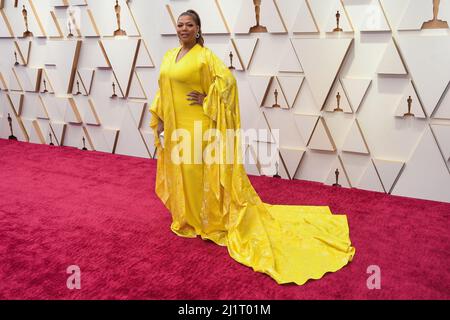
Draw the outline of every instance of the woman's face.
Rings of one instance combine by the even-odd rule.
[[[198,33],[199,29],[192,17],[188,15],[184,15],[180,17],[179,18],[177,24],[177,33],[180,40],[185,44],[187,44],[192,43],[196,41],[196,34]]]

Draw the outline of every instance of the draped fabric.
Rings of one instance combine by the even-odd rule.
[[[242,163],[239,101],[236,79],[222,61],[209,49],[196,44],[180,61],[176,60],[181,47],[171,49],[165,54],[161,65],[158,83],[159,88],[149,109],[152,115],[150,126],[154,132],[157,155],[157,174],[155,188],[156,193],[172,215],[171,230],[180,236],[189,237],[201,236],[227,248],[231,258],[257,271],[268,274],[280,284],[293,282],[299,285],[304,284],[309,279],[319,279],[327,272],[337,271],[351,261],[355,252],[350,240],[346,215],[333,215],[327,206],[305,206],[275,205],[262,202],[249,180]],[[220,161],[198,164],[189,166],[175,163],[172,158],[172,152],[179,141],[178,129],[182,128],[193,134],[191,123],[193,119],[199,119],[203,127],[217,134],[206,136],[213,142],[222,141],[230,129],[235,133],[230,144],[224,143],[227,147],[217,149]],[[202,106],[190,106],[185,96],[190,90],[196,90],[207,94]],[[159,119],[164,123],[164,144],[158,136],[157,129]],[[194,181],[188,177],[201,177]]]

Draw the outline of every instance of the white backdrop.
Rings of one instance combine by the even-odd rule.
[[[54,143],[81,148],[85,136],[87,149],[150,158],[154,156],[153,138],[149,127],[150,115],[148,108],[156,90],[161,58],[168,49],[178,46],[174,23],[181,12],[191,8],[201,15],[206,43],[229,66],[229,53],[233,51],[233,63],[238,84],[243,128],[279,130],[279,141],[260,138],[243,146],[248,157],[278,146],[280,158],[269,164],[245,165],[248,173],[274,175],[276,167],[284,179],[302,179],[334,184],[336,167],[341,171],[339,182],[345,187],[352,187],[412,197],[450,202],[450,29],[421,29],[423,23],[433,18],[433,0],[261,0],[261,21],[268,33],[249,33],[249,28],[256,24],[253,0],[119,0],[121,27],[128,36],[113,37],[117,24],[114,0],[17,0],[5,0],[1,2],[0,28],[0,138],[8,138],[10,130],[7,118],[10,113],[14,133],[19,140],[34,143],[50,143],[50,132]],[[450,22],[450,0],[440,0],[438,19]],[[27,11],[28,27],[34,37],[22,37],[26,28],[22,12],[24,5]],[[332,32],[336,25],[335,13],[339,10],[341,32]],[[278,101],[282,108],[273,108],[275,88],[279,92]],[[412,117],[404,117],[410,95]],[[335,112],[339,92],[342,112]],[[112,82],[118,97],[112,100]]]

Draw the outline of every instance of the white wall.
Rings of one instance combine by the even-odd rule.
[[[154,156],[153,138],[148,126],[150,118],[148,108],[156,89],[160,63],[164,52],[178,45],[171,14],[175,19],[184,10],[192,8],[200,13],[207,45],[229,65],[228,53],[233,50],[240,98],[243,129],[268,128],[279,131],[279,151],[283,161],[276,160],[264,167],[246,165],[248,173],[272,175],[278,161],[279,173],[285,178],[302,179],[334,184],[336,167],[341,171],[340,182],[344,187],[353,187],[411,197],[450,202],[450,29],[421,29],[422,23],[432,18],[432,0],[262,0],[261,24],[267,27],[268,33],[248,33],[248,29],[256,23],[252,0],[121,0],[121,24],[129,37],[112,37],[117,27],[113,0],[19,0],[17,9],[12,1],[4,1],[0,18],[0,138],[8,138],[10,132],[7,118],[8,112],[13,118],[13,130],[19,140],[34,143],[49,143],[49,131],[56,143],[81,148],[84,136],[88,149],[149,158]],[[272,148],[275,141],[262,138],[245,147],[246,153],[253,154]],[[450,22],[450,0],[441,0],[438,18]],[[27,8],[29,27],[35,37],[23,38],[25,27],[21,11],[24,4]],[[272,109],[274,89],[280,92],[281,109]],[[403,118],[410,95],[414,117]],[[331,32],[336,26],[335,12],[341,12],[340,25],[344,32]],[[68,38],[68,9],[73,13],[70,26],[74,37]],[[334,112],[338,91],[343,112]],[[116,85],[117,99],[111,99],[113,81]],[[45,79],[48,92],[43,93]],[[15,66],[15,51],[19,65]]]

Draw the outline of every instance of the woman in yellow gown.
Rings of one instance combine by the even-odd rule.
[[[327,272],[337,271],[351,261],[355,252],[350,240],[346,215],[333,215],[328,207],[279,205],[273,205],[262,202],[252,186],[242,164],[240,134],[240,114],[236,81],[233,75],[220,59],[209,49],[203,46],[200,18],[192,9],[180,15],[177,22],[177,32],[182,46],[166,51],[160,68],[159,87],[150,108],[152,115],[150,126],[154,131],[157,150],[157,173],[155,190],[158,196],[172,214],[171,230],[181,237],[193,237],[200,236],[222,246],[226,246],[231,257],[256,271],[268,274],[280,284],[293,282],[301,286],[309,279],[319,279]],[[231,147],[207,149],[208,143],[222,141],[216,137],[225,137],[228,130],[234,130]],[[204,161],[207,150],[211,151],[221,161]],[[203,135],[208,129],[217,135]],[[163,130],[165,139],[161,141],[160,134]]]

